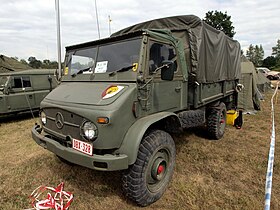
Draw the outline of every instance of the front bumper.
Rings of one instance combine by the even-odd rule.
[[[32,129],[32,137],[37,144],[59,156],[64,159],[72,163],[93,169],[103,171],[111,171],[127,169],[128,167],[128,156],[124,154],[112,155],[114,154],[96,155],[90,156],[79,152],[75,150],[70,147],[66,147],[62,145],[58,142],[41,134],[42,129],[39,125],[35,125]]]

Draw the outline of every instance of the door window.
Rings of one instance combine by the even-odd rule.
[[[21,77],[14,77],[14,79],[13,83],[12,88],[22,88],[23,86],[22,87],[22,82]]]
[[[31,87],[30,77],[26,76],[22,77],[14,77],[13,82],[12,88],[20,88]]]
[[[22,77],[23,88],[24,87],[31,87],[30,77]]]
[[[176,52],[173,46],[166,44],[152,41],[150,42],[149,51],[149,71],[151,75],[155,70],[163,65],[163,61],[173,61],[176,63],[174,60],[176,56]]]

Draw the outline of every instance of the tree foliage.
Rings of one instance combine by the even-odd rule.
[[[272,47],[272,55],[273,55],[278,59],[280,59],[280,38],[279,40],[278,38],[277,43],[275,47]]]
[[[33,68],[40,69],[40,68],[47,69],[54,69],[58,68],[58,62],[56,61],[51,61],[47,59],[44,59],[43,61],[35,59],[37,58],[32,56],[28,58],[28,64],[30,66]],[[24,59],[21,59],[20,63],[27,63]]]
[[[32,56],[28,58],[29,64],[32,68],[34,68],[38,69],[42,66],[42,62],[41,61],[36,59],[36,58]]]
[[[280,65],[280,38],[279,40],[278,38],[277,43],[275,47],[272,47],[272,55],[274,55],[276,59],[276,66],[279,67]]]
[[[276,65],[277,61],[275,57],[273,56],[270,56],[266,57],[263,61],[263,66],[269,68],[269,69],[273,69]]]
[[[227,15],[227,12],[224,13],[220,11],[214,10],[216,11],[209,11],[207,12],[205,17],[203,20],[208,24],[217,29],[222,31],[227,35],[232,38],[235,34],[234,28],[232,24],[231,17],[232,16]]]
[[[253,46],[251,43],[250,45],[247,51],[246,50],[246,55],[247,59],[251,61],[254,65],[258,67],[261,66],[262,66],[264,55],[264,51],[262,45],[258,46],[258,45]]]
[[[22,59],[19,61],[23,64],[28,65],[27,61],[23,59]]]

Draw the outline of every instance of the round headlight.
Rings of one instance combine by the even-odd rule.
[[[97,129],[95,125],[91,122],[85,122],[82,127],[83,136],[88,140],[93,140],[97,135]]]
[[[40,113],[41,119],[41,121],[43,125],[45,125],[47,121],[47,119],[46,115],[43,111]]]

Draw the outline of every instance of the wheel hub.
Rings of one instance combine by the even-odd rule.
[[[225,122],[223,113],[221,113],[220,118],[220,124],[226,123]]]
[[[158,175],[162,173],[163,171],[164,173],[165,167],[163,165],[159,165],[158,170],[157,168],[157,173]]]
[[[158,181],[162,180],[162,179],[164,176],[166,169],[166,165],[167,165],[166,161],[162,158],[157,158],[159,159],[156,159],[152,167],[152,172],[151,170],[152,176],[152,178]]]

